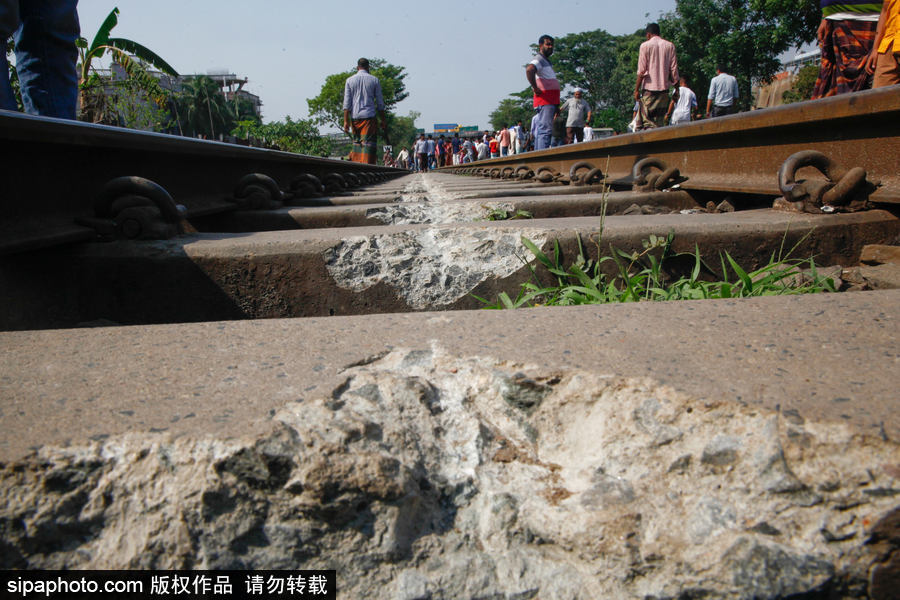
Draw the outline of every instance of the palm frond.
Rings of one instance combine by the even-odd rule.
[[[118,24],[118,19],[119,9],[116,7],[111,11],[98,30],[87,52],[88,55],[93,55],[97,58],[101,58],[104,53],[104,48],[108,43],[110,31]]]
[[[122,38],[108,38],[107,44],[127,52],[137,57],[143,61],[157,68],[161,71],[177,78],[178,74],[165,60],[148,48],[134,41]]]

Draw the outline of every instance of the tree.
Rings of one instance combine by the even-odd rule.
[[[181,91],[174,96],[178,125],[183,135],[194,137],[199,135],[214,140],[218,135],[230,132],[236,120],[233,110],[228,106],[218,84],[206,75],[201,75],[183,83]]]
[[[340,129],[343,123],[343,102],[345,81],[357,71],[354,70],[328,75],[318,96],[312,99],[307,99],[310,116],[317,125],[330,125]],[[407,97],[404,80],[407,76],[405,68],[393,65],[380,58],[370,60],[370,73],[379,79],[381,86],[386,112],[390,112],[395,105]]]
[[[510,94],[509,97],[502,100],[497,108],[489,115],[489,119],[491,126],[494,130],[499,130],[503,128],[501,127],[515,125],[520,119],[527,128],[531,118],[534,114],[532,91],[530,87],[520,92]]]
[[[746,110],[752,104],[751,89],[753,82],[768,81],[781,67],[778,56],[792,47],[797,47],[814,38],[820,14],[816,0],[677,0],[675,11],[667,14],[660,20],[662,36],[675,44],[680,72],[688,78],[699,99],[704,96],[717,64],[725,64],[729,73],[737,77],[740,94],[739,105]]]
[[[394,156],[403,145],[409,148],[414,142],[417,135],[417,130],[415,124],[415,120],[421,116],[421,113],[411,110],[407,116],[394,115],[390,113],[387,114],[388,122],[388,138],[394,148]]]
[[[237,137],[260,144],[266,147],[284,151],[317,156],[328,156],[330,149],[330,144],[328,140],[320,135],[318,130],[310,120],[292,120],[290,116],[286,116],[285,121],[263,124],[253,120],[246,120],[238,122],[236,127],[231,133]]]
[[[136,42],[123,38],[110,38],[111,31],[118,23],[119,8],[114,8],[103,22],[89,45],[83,36],[76,41],[79,52],[79,86],[83,120],[94,121],[102,116],[105,99],[96,97],[105,95],[105,84],[93,68],[93,60],[102,58],[108,50],[113,61],[122,66],[126,73],[146,91],[150,98],[162,107],[166,105],[166,93],[157,80],[148,72],[147,65],[174,77],[178,76],[177,72],[164,60],[151,50]]]
[[[609,78],[616,65],[617,57],[617,38],[604,30],[599,29],[591,31],[568,34],[555,39],[552,63],[561,85],[581,88],[584,92],[584,98],[593,109],[609,105],[611,99],[616,95],[613,89],[615,82]],[[533,45],[535,52],[537,47]]]
[[[100,122],[132,129],[160,132],[170,132],[173,128],[175,120],[172,114],[166,105],[161,106],[151,99],[145,89],[131,77],[126,79],[113,81],[104,94],[105,102]]]
[[[618,132],[622,132],[626,131],[628,124],[633,116],[631,112],[626,113],[618,107],[606,107],[599,110],[593,114],[592,125],[596,127],[611,128]]]
[[[583,89],[585,98],[594,111],[593,124],[602,127],[611,127],[618,131],[623,131],[631,119],[639,44],[644,41],[643,29],[631,34],[615,36],[601,29],[591,31],[566,34],[555,39],[555,47],[552,61],[560,83],[564,87],[579,87]],[[537,46],[532,43],[532,48],[536,53]]]
[[[235,122],[244,121],[254,121],[261,124],[261,119],[257,113],[254,104],[250,99],[235,94],[231,99],[226,100],[226,105],[229,109]]]
[[[14,53],[14,40],[11,36],[7,41],[6,48],[6,55],[8,67],[8,77],[16,100],[17,106],[19,111],[24,111],[20,90],[18,76],[16,68],[12,63],[11,59]]]
[[[782,95],[782,101],[786,104],[803,101],[810,99],[818,77],[819,71],[819,66],[815,64],[808,64],[801,68],[794,79],[790,90],[785,91]]]

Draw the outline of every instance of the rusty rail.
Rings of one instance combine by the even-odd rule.
[[[612,187],[631,187],[635,183],[634,166],[643,159],[654,158],[688,178],[680,184],[683,189],[718,191],[782,196],[778,175],[784,161],[798,152],[816,150],[844,169],[863,168],[869,181],[880,184],[868,198],[875,203],[900,204],[900,90],[896,86],[701,121],[513,156],[491,159],[443,169],[452,172],[487,171],[525,165],[536,171],[542,165],[565,176],[576,162],[586,161],[604,171]]]
[[[97,209],[97,200],[105,195],[111,182],[123,177],[132,177],[131,189],[150,189],[145,180],[162,187],[171,197],[171,205],[160,206],[159,193],[153,201],[171,225],[171,211],[178,207],[183,218],[230,211],[236,208],[289,200],[294,196],[315,194],[317,185],[354,186],[405,173],[400,170],[222,143],[0,111],[0,143],[4,176],[0,180],[0,255],[95,238],[99,229],[111,227],[108,206]],[[138,214],[143,207],[130,206],[132,228],[145,217]],[[112,187],[127,188],[129,184],[119,181]],[[263,175],[250,181],[243,179],[252,174]],[[260,198],[268,192],[276,197]],[[278,194],[278,189],[287,190],[287,194]]]

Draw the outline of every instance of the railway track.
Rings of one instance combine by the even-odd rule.
[[[677,168],[683,189],[699,192],[723,192],[780,196],[784,194],[785,182],[779,180],[779,173],[789,157],[812,149],[828,158],[817,164],[829,167],[836,178],[853,168],[865,169],[870,185],[867,198],[875,204],[900,204],[900,100],[895,89],[883,89],[774,108],[608,138],[588,143],[468,164],[463,168],[448,168],[451,172],[499,177],[516,177],[516,167],[523,165],[533,173],[544,166],[546,180],[581,183],[571,167],[587,161],[591,166],[579,168],[578,173],[583,179],[594,166],[601,171],[593,175],[617,189],[646,185],[646,174],[634,168],[644,159],[653,159],[644,169],[660,171]],[[524,169],[519,175],[529,175]]]
[[[777,244],[817,258],[819,264],[852,266],[866,243],[891,242],[897,234],[898,175],[895,167],[900,156],[900,106],[892,90],[875,91],[707,121],[445,169],[424,178],[393,169],[6,113],[0,121],[8,168],[21,176],[4,179],[0,246],[7,311],[0,326],[7,329],[63,327],[100,319],[130,324],[250,318],[296,317],[480,308],[478,297],[512,296],[531,273],[521,262],[523,237],[548,245],[556,240],[566,257],[577,254],[583,241],[598,237],[601,212],[613,217],[604,223],[603,246],[638,252],[646,236],[674,234],[674,251],[691,252],[698,245],[714,258],[724,250],[750,268],[764,264]],[[487,221],[519,211],[535,217],[525,221]]]
[[[900,105],[897,94],[875,91],[417,174],[380,167],[8,114],[0,115],[6,176],[0,186],[0,495],[0,523],[24,523],[4,533],[3,568],[198,568],[286,568],[285,558],[315,552],[359,598],[372,575],[354,553],[377,557],[355,519],[370,518],[378,529],[390,510],[412,524],[432,519],[406,507],[454,506],[433,519],[468,532],[467,514],[501,514],[475,497],[515,498],[522,523],[531,502],[542,515],[576,513],[588,532],[629,520],[640,503],[644,534],[609,536],[646,543],[656,525],[684,519],[689,532],[711,527],[666,505],[673,493],[701,513],[723,490],[761,490],[758,496],[725,500],[727,518],[691,549],[726,547],[703,568],[727,570],[736,547],[750,539],[791,557],[811,547],[832,578],[798,583],[791,593],[839,589],[843,578],[868,578],[867,591],[883,586],[862,522],[882,523],[896,503],[900,400],[896,392],[900,290],[799,297],[485,311],[477,297],[514,296],[524,281],[547,276],[523,245],[523,238],[569,262],[583,251],[595,259],[608,247],[639,252],[648,236],[671,236],[674,253],[702,252],[712,266],[725,251],[748,269],[763,264],[782,247],[825,267],[853,268],[866,245],[900,241]],[[693,585],[665,559],[644,575],[616,574],[614,589],[590,582],[596,597],[622,597],[662,589],[650,580],[657,567],[669,586]],[[440,458],[404,463],[420,433],[395,430],[408,420],[447,438],[427,441]],[[540,564],[542,548],[582,548],[587,541],[552,532],[538,545],[526,542],[527,565]],[[637,440],[653,450],[627,466],[597,463],[597,456],[634,456]],[[325,473],[339,500],[315,497],[311,473]],[[560,424],[544,429],[541,402],[559,402]],[[426,483],[398,483],[390,478],[396,460],[400,474],[424,469]],[[479,439],[472,464],[453,471],[472,436]],[[520,470],[539,473],[523,495],[513,489]],[[748,465],[766,450],[778,477]],[[452,531],[439,528],[414,534],[439,545]],[[631,490],[609,487],[605,472],[635,483]],[[330,534],[360,541],[354,550],[332,545]],[[391,546],[391,570],[407,564],[407,554]],[[518,595],[516,578],[496,584],[503,594]],[[581,471],[596,473],[587,492],[577,486]],[[840,519],[839,541],[818,539]],[[264,524],[237,523],[244,514],[265,514]],[[161,512],[135,514],[120,498]],[[648,476],[646,464],[679,465]],[[479,474],[497,468],[501,488]],[[444,491],[443,476],[469,482]],[[490,565],[482,546],[466,554]],[[610,413],[575,409],[594,401]],[[332,446],[314,446],[334,432]],[[190,531],[170,534],[173,522]],[[62,541],[40,538],[58,530]],[[543,455],[556,443],[560,456]],[[620,556],[606,546],[597,555]]]

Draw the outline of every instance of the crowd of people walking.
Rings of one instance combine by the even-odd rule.
[[[583,98],[583,90],[576,88],[570,98],[561,103],[561,87],[550,60],[554,50],[554,38],[543,34],[538,41],[538,52],[525,67],[525,76],[533,92],[534,114],[527,130],[521,121],[512,126],[464,139],[455,134],[449,138],[422,134],[410,151],[403,147],[398,157],[397,166],[419,171],[585,141],[592,139],[592,108]],[[820,0],[823,17],[817,33],[823,57],[812,99],[874,87],[900,84],[900,0]],[[679,74],[676,49],[673,43],[663,38],[658,23],[649,23],[645,29],[645,41],[640,45],[634,92],[633,118],[628,131],[637,131],[684,123],[702,117],[697,97],[684,76]],[[710,83],[704,114],[707,119],[738,113],[740,97],[738,81],[725,64],[718,64]]]
[[[439,167],[457,165],[492,158],[520,154],[534,149],[534,138],[530,130],[523,127],[522,121],[512,126],[504,126],[500,131],[483,131],[472,135],[461,137],[458,133],[436,136],[422,133],[411,148],[403,147],[393,160],[393,166],[423,172]],[[588,141],[593,138],[589,126],[583,124],[576,129],[573,125],[573,138],[577,136],[577,141]]]

